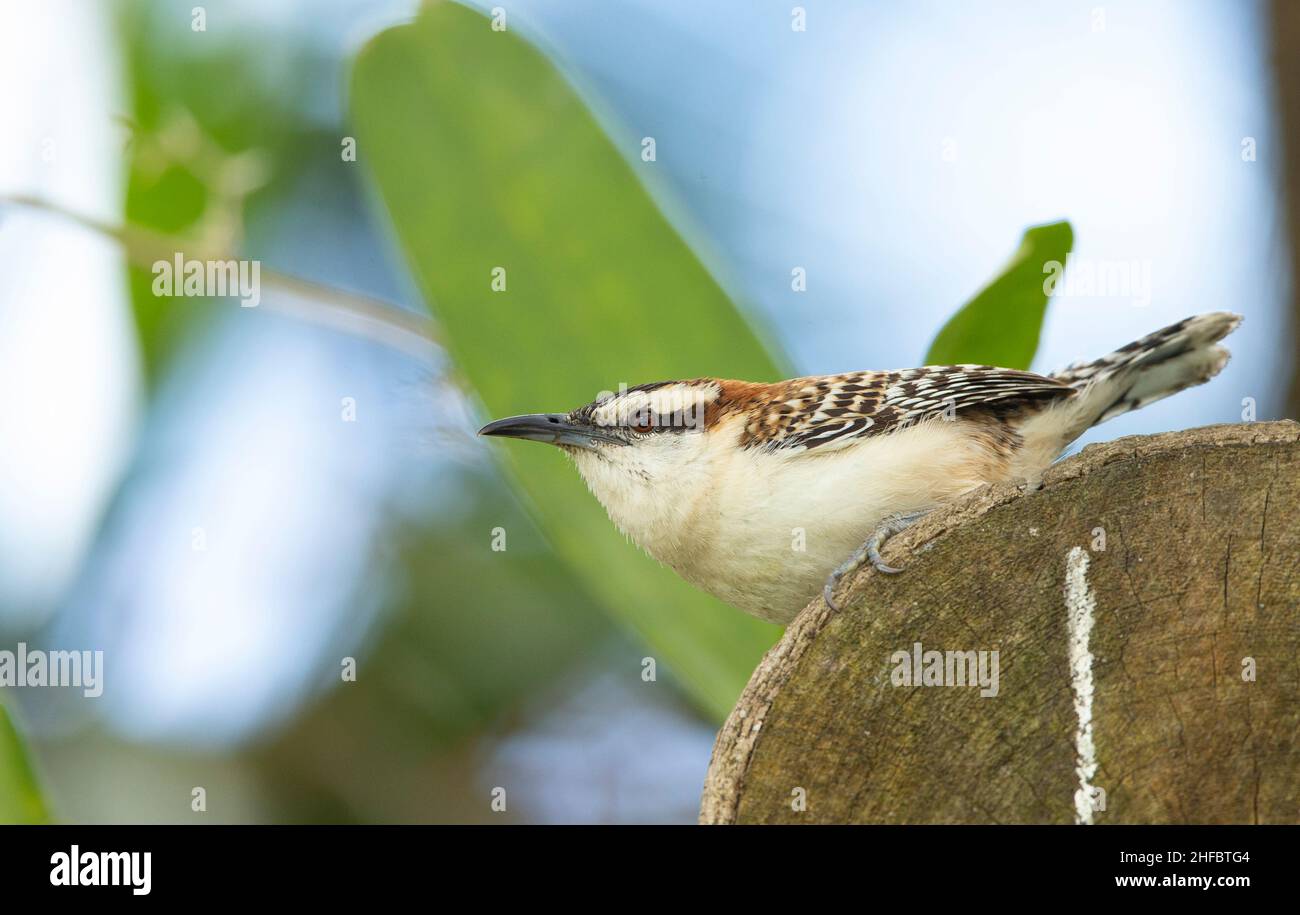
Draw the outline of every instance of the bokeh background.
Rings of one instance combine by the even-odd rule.
[[[1287,2],[785,2],[646,0],[434,4],[420,16],[415,2],[211,0],[197,31],[194,1],[0,3],[0,524],[0,644],[105,651],[105,695],[88,701],[76,689],[0,690],[0,699],[23,738],[50,817],[67,822],[692,822],[716,726],[760,652],[780,634],[675,582],[613,533],[558,454],[476,440],[474,429],[508,403],[526,410],[566,410],[618,386],[687,373],[806,374],[918,364],[942,323],[1004,266],[1026,227],[1068,218],[1079,269],[1128,264],[1150,283],[1056,295],[1048,307],[1035,369],[1095,356],[1194,312],[1229,308],[1247,315],[1220,380],[1093,430],[1084,441],[1212,423],[1294,416],[1293,200],[1284,150],[1295,125],[1297,18]],[[152,296],[149,253],[183,248],[257,258],[263,267],[263,305]],[[490,290],[490,267],[508,262],[509,292]],[[207,812],[191,810],[192,788],[206,788]],[[342,658],[356,659],[356,682],[341,679]]]

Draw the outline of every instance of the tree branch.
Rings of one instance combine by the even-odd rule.
[[[266,300],[264,307],[305,321],[367,338],[423,359],[432,359],[439,345],[432,318],[378,298],[282,273],[262,266],[259,276],[274,288],[278,287],[287,295]],[[171,236],[128,224],[120,226],[110,224],[44,199],[25,195],[0,195],[0,205],[19,206],[53,214],[116,242],[122,247],[127,263],[146,270],[159,260],[170,261],[178,250],[193,260],[229,261],[238,259],[234,254],[200,239],[189,239]]]

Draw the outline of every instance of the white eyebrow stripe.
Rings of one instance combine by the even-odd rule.
[[[697,418],[702,425],[704,408],[721,392],[717,385],[673,383],[648,390],[630,390],[622,391],[600,402],[592,411],[592,417],[597,424],[610,425],[625,425],[631,420],[650,414],[667,417]]]

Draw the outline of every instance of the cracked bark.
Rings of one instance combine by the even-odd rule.
[[[1072,547],[1088,550],[1087,580],[1096,602],[1090,641],[1096,775],[1089,781],[1104,790],[1105,809],[1093,811],[1094,823],[1300,823],[1300,424],[1285,421],[1204,428],[1097,444],[1048,470],[1042,491],[1027,493],[1007,484],[982,489],[891,540],[883,555],[907,567],[898,577],[863,570],[839,592],[842,611],[833,613],[819,599],[803,611],[761,663],[717,737],[699,814],[704,823],[1072,823],[1076,817],[1078,717],[1068,652],[1064,562]],[[919,641],[926,650],[998,650],[1000,688],[997,697],[981,698],[977,687],[894,687],[892,654]],[[1255,681],[1242,678],[1247,658],[1256,665]],[[1098,528],[1106,533],[1105,549],[1095,549]]]

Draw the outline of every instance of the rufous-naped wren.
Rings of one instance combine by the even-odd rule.
[[[835,581],[864,560],[889,573],[878,552],[886,538],[926,512],[986,483],[1021,480],[1035,482],[1072,441],[1093,425],[1209,380],[1225,365],[1230,353],[1215,343],[1239,325],[1239,315],[1219,312],[1187,318],[1094,361],[1078,363],[1047,376],[986,365],[954,365],[805,377],[770,384],[705,377],[643,384],[608,395],[568,413],[514,416],[485,425],[480,434],[549,442],[565,450],[618,529],[690,582],[748,613],[784,625],[820,592],[831,602]]]

